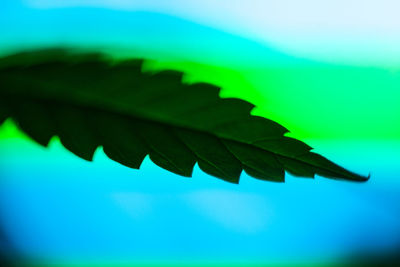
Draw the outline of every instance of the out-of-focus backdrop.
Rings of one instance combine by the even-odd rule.
[[[167,1],[143,0],[2,0],[0,4],[0,56],[24,50],[61,46],[84,50],[102,51],[116,58],[146,57],[145,71],[174,69],[186,72],[185,82],[206,81],[222,86],[221,97],[238,97],[254,103],[257,107],[252,113],[275,120],[289,129],[290,135],[311,144],[315,151],[356,172],[371,175],[370,182],[359,184],[319,178],[313,180],[288,176],[285,184],[258,181],[242,174],[240,185],[229,184],[204,174],[196,166],[192,180],[183,178],[160,169],[147,158],[139,171],[126,168],[108,159],[99,148],[92,163],[71,155],[55,137],[48,148],[39,147],[20,132],[10,119],[0,126],[0,248],[7,254],[32,262],[53,265],[178,264],[307,264],[324,265],[390,257],[400,250],[400,23],[398,16],[400,4],[397,0],[366,1],[356,0],[248,1],[174,0]]]

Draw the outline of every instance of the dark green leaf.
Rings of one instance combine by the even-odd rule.
[[[183,176],[191,176],[195,162],[205,172],[230,182],[238,183],[242,170],[258,179],[283,182],[285,170],[295,175],[309,177],[316,175],[364,182],[368,178],[350,172],[331,162],[325,158],[310,151],[310,147],[300,141],[284,136],[287,131],[284,127],[268,119],[250,115],[253,105],[245,101],[237,99],[220,99],[219,88],[206,83],[188,84],[182,83],[182,73],[174,71],[164,71],[154,74],[141,72],[142,60],[131,60],[114,62],[99,54],[73,53],[60,49],[42,51],[21,53],[0,59],[0,124],[8,117],[12,117],[24,132],[41,145],[46,146],[54,135],[59,136],[62,144],[73,153],[86,160],[91,160],[97,147],[102,146],[106,155],[117,162],[133,168],[139,168],[146,155],[158,166]]]

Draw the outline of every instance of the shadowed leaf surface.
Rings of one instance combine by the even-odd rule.
[[[255,178],[283,183],[286,171],[298,176],[309,177],[320,175],[327,177],[357,181],[364,181],[369,178],[353,173],[312,152],[309,146],[300,141],[284,136],[287,131],[283,126],[265,118],[250,115],[253,105],[243,100],[219,97],[219,88],[207,83],[186,84],[182,83],[183,73],[172,71],[153,73],[141,72],[142,60],[128,60],[115,62],[100,54],[75,53],[61,49],[20,53],[0,59],[0,124],[8,117],[13,118],[21,129],[34,140],[45,147],[53,136],[58,136],[65,148],[83,159],[91,160],[97,147],[102,146],[106,155],[117,162],[132,168],[139,168],[146,155],[158,166],[182,176],[191,176],[196,161],[203,172],[237,184],[242,170]]]

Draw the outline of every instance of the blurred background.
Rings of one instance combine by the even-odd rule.
[[[92,163],[73,156],[55,137],[48,148],[40,147],[19,131],[10,119],[0,126],[0,248],[10,261],[17,259],[26,264],[65,266],[219,265],[313,265],[317,266],[372,263],[395,261],[400,248],[400,20],[397,13],[400,3],[395,0],[260,1],[160,0],[2,0],[0,4],[0,56],[24,50],[62,46],[81,50],[100,51],[116,58],[147,58],[144,71],[174,69],[186,72],[185,82],[205,81],[222,86],[221,97],[239,97],[257,105],[252,113],[274,120],[288,128],[291,136],[306,142],[318,153],[353,171],[366,175],[371,174],[370,182],[360,184],[320,178],[306,179],[287,175],[286,183],[280,184],[255,180],[243,173],[239,185],[230,184],[204,174],[196,167],[192,178],[187,179],[162,170],[146,158],[140,170],[129,169],[109,160],[99,148]]]

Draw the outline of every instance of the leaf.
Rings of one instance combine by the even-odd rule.
[[[141,71],[142,60],[128,60],[115,62],[100,54],[73,53],[62,49],[55,49],[22,53],[0,58],[0,123],[9,117],[13,118],[21,129],[39,144],[46,146],[54,135],[59,137],[63,146],[79,157],[90,161],[97,147],[101,146],[108,157],[126,166],[138,169],[147,154],[156,165],[177,174],[190,177],[196,161],[201,170],[209,174],[233,183],[238,183],[242,170],[255,178],[283,183],[286,171],[298,176],[313,177],[317,174],[327,177],[357,181],[364,181],[369,178],[355,174],[310,151],[310,147],[300,141],[284,136],[288,131],[282,126],[265,118],[250,115],[253,105],[245,101],[231,98],[220,99],[219,94],[220,88],[207,83],[186,84],[182,83],[183,73],[172,71],[164,71],[156,73],[145,73]]]

